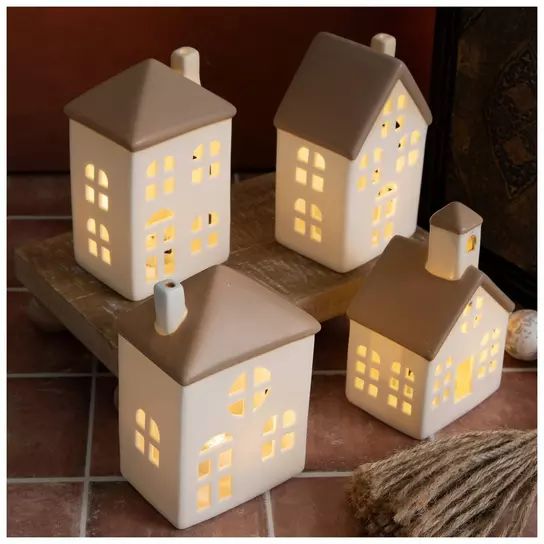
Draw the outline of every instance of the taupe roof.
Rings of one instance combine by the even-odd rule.
[[[76,98],[64,107],[64,111],[72,119],[88,127],[105,136],[131,151],[137,151],[206,125],[233,117],[237,111],[233,105],[154,59],[148,59],[133,66],[105,81]]]
[[[368,135],[379,113],[396,82],[400,79],[418,107],[428,125],[432,119],[430,110],[417,84],[403,62],[394,57],[377,52],[365,46],[329,33],[319,33],[313,40],[278,109],[274,121],[276,127],[331,150],[351,160],[355,159]]]
[[[182,385],[188,385],[238,363],[315,333],[320,329],[319,323],[312,317],[279,295],[251,279],[225,266],[215,266],[183,281],[188,315],[177,331],[170,336],[160,336],[154,329],[155,314],[153,296],[119,317],[119,333],[171,377]]]
[[[463,234],[482,224],[483,220],[481,216],[460,202],[452,202],[447,205],[433,214],[430,219],[430,224],[437,227],[459,234]]]
[[[390,242],[379,259],[348,308],[348,316],[353,320],[403,346],[429,361],[433,360],[455,324],[459,316],[479,286],[483,287],[508,313],[513,310],[514,304],[492,281],[488,276],[473,266],[469,266],[459,280],[453,281],[443,279],[428,272],[425,268],[428,244],[396,235]]]

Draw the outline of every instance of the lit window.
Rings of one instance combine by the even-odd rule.
[[[168,275],[173,274],[175,271],[175,259],[174,252],[173,248],[168,250],[164,251],[164,273]]]
[[[399,389],[399,381],[397,378],[393,377],[391,377],[389,381],[389,384],[390,388],[396,391],[400,390]]]
[[[290,432],[285,434],[281,437],[280,444],[280,448],[282,452],[285,451],[292,449],[294,445],[294,432]]]
[[[213,211],[208,213],[208,225],[210,226],[214,226],[218,224],[219,220],[218,213]]]
[[[296,182],[301,183],[299,184],[306,185],[307,183],[307,171],[302,168],[297,167],[295,171],[295,178]]]
[[[380,364],[380,358],[379,354],[375,351],[373,350],[371,353],[371,359],[372,363],[376,364]]]
[[[106,188],[108,188],[108,178],[106,174],[103,170],[99,170],[98,173],[98,182],[99,186]]]
[[[93,233],[91,234],[96,234],[96,224],[95,219],[91,218],[90,217],[87,221],[87,228],[88,232]]]
[[[198,468],[198,479],[202,479],[208,476],[211,472],[211,462],[209,459],[203,461],[199,463]]]
[[[306,226],[305,221],[299,218],[295,218],[294,221],[294,231],[298,233],[304,235],[306,231]]]
[[[274,433],[276,429],[276,416],[271,416],[265,423],[263,430],[263,436]]]
[[[390,407],[396,408],[398,403],[398,399],[395,395],[389,394],[388,395],[387,402]]]
[[[465,317],[471,312],[472,308],[472,301],[465,306],[465,307],[463,311],[463,316]]]
[[[220,433],[215,435],[206,442],[202,447],[200,451],[201,454],[205,453],[209,450],[216,447],[227,443],[232,441],[232,435],[228,433]]]
[[[85,165],[85,177],[90,180],[93,181],[94,181],[95,174],[95,170],[94,165],[89,163]]]
[[[484,377],[485,377],[486,373],[486,367],[484,366],[480,366],[478,369],[477,377],[480,379]]]
[[[275,441],[273,440],[263,444],[261,448],[261,457],[263,461],[265,461],[273,457],[274,455],[274,451]]]
[[[470,235],[467,239],[466,245],[466,249],[467,253],[475,250],[477,245],[477,237],[474,235]]]
[[[405,374],[405,378],[410,381],[413,382],[414,382],[415,378],[414,372],[409,368],[406,368]]]
[[[433,409],[440,405],[440,400],[439,396],[434,396],[432,400],[432,405]]]
[[[270,391],[269,387],[265,389],[260,391],[255,392],[253,396],[253,411],[255,411],[259,409],[265,401]]]
[[[200,160],[203,158],[204,148],[203,144],[201,144],[195,148],[192,155],[192,159],[195,160]]]
[[[196,216],[198,217],[194,218],[191,224],[191,231],[193,232],[197,232],[201,230],[202,228],[202,217],[200,216]]]
[[[374,169],[371,175],[371,180],[373,184],[375,184],[379,182],[381,178],[379,169]]]
[[[442,366],[441,364],[437,364],[435,368],[434,374],[435,376],[439,376],[441,374],[442,370]]]
[[[356,372],[363,374],[365,374],[366,369],[366,365],[364,362],[360,361],[356,361],[356,365],[355,368]]]
[[[433,388],[433,392],[434,390],[435,392],[441,389],[441,381],[439,380],[435,380]]]
[[[417,150],[413,150],[408,153],[408,162],[409,166],[411,166],[415,165],[418,159],[419,153],[420,152],[416,149]]]
[[[220,478],[218,485],[218,493],[220,501],[225,500],[231,497],[232,493],[232,477],[229,475]]]
[[[160,435],[158,426],[154,420],[150,418],[150,422],[148,430],[150,440],[156,443],[148,442],[148,461],[159,468],[159,451],[156,445],[160,443]],[[143,454],[145,453],[145,449],[146,439],[143,433],[146,431],[146,414],[141,408],[136,410],[135,417],[136,426],[143,432],[135,431],[135,448]]]
[[[391,239],[394,233],[394,226],[392,222],[389,222],[385,225],[384,230],[384,238],[386,239]]]
[[[497,361],[495,360],[491,360],[489,363],[489,372],[492,372],[496,370],[498,366]]]
[[[314,225],[311,225],[310,230],[310,238],[315,241],[317,242],[321,242],[322,240],[321,228]]]
[[[497,339],[499,337],[500,333],[500,329],[496,328],[495,327],[492,331],[492,337],[493,339]]]
[[[109,207],[109,201],[108,196],[102,193],[99,193],[98,198],[98,204],[99,208],[105,211],[108,211]]]
[[[484,301],[484,298],[481,296],[477,296],[476,299],[476,307],[477,309],[481,309],[483,305]]]
[[[412,411],[412,405],[409,403],[405,401],[403,401],[402,406],[402,412],[407,415],[411,415]]]
[[[449,398],[449,389],[445,389],[443,392],[443,401],[447,401]]]
[[[146,223],[144,227],[148,228],[157,224],[158,223],[172,219],[174,215],[173,212],[167,209],[161,209],[154,213],[153,213]]]
[[[378,394],[378,387],[374,384],[369,384],[368,387],[368,394],[373,397],[376,398]]]
[[[197,493],[197,510],[202,510],[209,507],[211,503],[211,484],[206,484],[206,485],[199,487]]]
[[[368,167],[368,158],[367,154],[363,154],[359,162],[359,167],[360,169],[364,169]]]
[[[153,234],[148,234],[146,237],[146,249],[153,249],[155,246],[156,248],[156,243],[157,239],[156,238],[156,234],[155,234],[151,233]]]
[[[401,365],[400,362],[393,362],[391,366],[391,370],[396,374],[400,374],[401,369]]]
[[[283,413],[282,420],[282,424],[283,428],[288,428],[294,425],[296,421],[296,416],[294,411],[292,410],[288,410]]]
[[[383,109],[383,113],[386,115],[390,114],[391,113],[393,108],[391,99],[388,99],[385,104]]]
[[[90,252],[93,256],[97,256],[98,254],[97,244],[95,240],[89,239],[88,242],[88,246],[89,254]]]
[[[232,449],[228,449],[219,453],[218,458],[218,468],[219,470],[223,470],[230,467],[232,464]]]
[[[196,254],[200,252],[202,248],[202,243],[200,239],[194,239],[191,243],[191,252],[192,254]]]
[[[109,242],[109,234],[108,230],[105,226],[101,224],[99,228],[100,236],[101,239],[106,242]]]
[[[385,185],[378,191],[377,197],[380,198],[384,197],[390,194],[395,192],[397,189],[397,184],[393,183],[389,183]]]
[[[153,444],[149,444],[149,461],[154,465],[158,467],[159,467],[159,451]]]
[[[499,348],[498,344],[492,344],[491,347],[490,352],[491,356],[496,355],[498,352]]]
[[[405,149],[407,141],[407,137],[406,136],[402,136],[399,141],[398,146],[397,146],[399,150]]]
[[[460,328],[462,333],[467,333],[468,329],[468,324],[469,323],[465,322],[461,324]]]
[[[209,171],[210,178],[215,178],[219,176],[220,172],[220,163],[218,162],[214,162],[210,164]]]
[[[201,168],[196,168],[198,169],[193,169],[192,172],[191,180],[193,184],[198,184],[202,182],[203,174],[203,169]]]
[[[306,202],[303,198],[298,198],[295,202],[294,206],[294,210],[302,214],[306,214]]]
[[[154,280],[157,276],[157,257],[155,256],[150,256],[146,258],[146,280],[149,281]]]
[[[87,202],[94,203],[95,201],[95,193],[94,188],[88,185],[85,185],[85,198]]]
[[[229,405],[228,409],[231,414],[237,416],[243,416],[245,411],[245,404],[244,400],[238,400]]]
[[[480,353],[480,362],[484,362],[487,359],[488,355],[488,350],[486,349]]]
[[[406,96],[403,94],[402,94],[398,96],[397,101],[397,109],[400,110],[404,109],[406,105]]]
[[[385,121],[387,122],[383,122],[381,126],[380,133],[382,138],[386,138],[388,136],[389,126],[389,122]]]
[[[164,160],[163,167],[165,172],[170,172],[174,170],[175,165],[175,161],[173,156],[169,155],[164,158]]]
[[[169,242],[173,240],[174,238],[175,233],[175,229],[173,225],[168,225],[164,230],[163,241],[165,242]]]
[[[489,333],[485,333],[481,340],[480,344],[482,347],[486,345],[489,341]]]
[[[253,375],[253,386],[257,386],[267,382],[271,380],[271,374],[269,370],[263,367],[255,367]]]
[[[218,234],[217,232],[213,232],[208,235],[208,247],[212,248],[218,245]]]
[[[452,357],[448,357],[448,359],[446,361],[446,368],[450,368],[452,366],[453,362]]]
[[[397,173],[401,173],[403,170],[405,166],[405,155],[401,156],[396,159],[396,163],[395,168]]]
[[[381,162],[383,157],[383,149],[381,148],[375,148],[373,152],[373,154],[374,162],[377,163]]]
[[[156,422],[151,418],[150,421],[149,433],[151,438],[157,443],[160,443],[160,434],[158,426]]]
[[[376,206],[373,208],[372,217],[372,222],[375,224],[379,222],[381,217],[381,206]]]
[[[379,231],[377,230],[373,230],[372,233],[371,239],[371,243],[373,246],[377,246],[379,242]]]
[[[355,377],[354,380],[354,387],[359,390],[363,390],[364,388],[364,380],[358,377]]]
[[[166,194],[170,194],[174,192],[175,188],[175,179],[172,177],[168,177],[163,183],[163,192]]]
[[[221,144],[219,140],[213,140],[210,144],[210,154],[212,157],[218,155],[220,152],[221,148]]]
[[[111,265],[111,256],[110,251],[108,248],[102,247],[101,250],[101,257],[104,262],[109,265],[110,263]]]
[[[136,410],[135,419],[136,423],[141,429],[145,429],[145,423],[146,419],[145,412],[141,409]]]
[[[396,208],[396,198],[395,198],[385,203],[385,216],[387,217],[391,217],[395,214]]]
[[[156,197],[156,186],[155,184],[151,184],[146,186],[145,191],[145,200],[148,201],[154,200]]]
[[[380,376],[379,370],[378,370],[375,368],[370,368],[370,378],[374,380],[374,381],[378,381]]]
[[[245,391],[246,387],[246,374],[242,372],[235,380],[231,386],[229,390],[229,395],[235,395]]]
[[[145,451],[145,439],[143,435],[139,432],[135,430],[135,446],[138,451],[143,454]]]
[[[324,181],[323,177],[319,176],[315,175],[312,175],[312,189],[318,192],[323,192],[324,186]]]
[[[481,320],[481,316],[482,315],[478,314],[474,316],[474,318],[473,323],[475,329],[479,324]]]
[[[313,204],[311,206],[311,218],[317,221],[322,221],[322,213],[320,209],[317,205]]]
[[[405,397],[409,399],[412,399],[413,397],[413,393],[414,391],[412,387],[407,385],[404,385],[403,392]]]
[[[148,166],[146,170],[146,174],[148,178],[151,178],[156,176],[157,172],[157,163],[154,159]]]
[[[367,347],[363,345],[358,345],[356,351],[358,356],[365,358],[367,354]]]
[[[419,131],[415,130],[411,133],[410,139],[410,143],[411,145],[415,145],[419,142],[421,135]]]
[[[321,170],[325,170],[325,159],[320,153],[316,152],[314,154],[314,167]]]
[[[360,191],[364,190],[367,184],[367,180],[366,176],[360,176],[357,181],[357,190]]]
[[[307,163],[308,163],[309,159],[309,149],[306,147],[300,147],[297,152],[297,159],[302,162]]]

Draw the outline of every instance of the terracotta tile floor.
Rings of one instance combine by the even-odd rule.
[[[315,368],[311,396],[306,468],[303,474],[273,489],[269,492],[214,519],[184,531],[177,531],[161,516],[119,475],[117,416],[112,399],[116,381],[82,345],[65,332],[46,334],[35,328],[24,312],[30,296],[16,282],[12,270],[8,269],[8,451],[8,534],[12,536],[209,536],[353,536],[358,534],[358,527],[345,502],[344,490],[352,470],[360,463],[387,456],[397,449],[411,446],[415,441],[392,429],[351,405],[344,399],[344,369],[348,325],[343,318],[325,323],[316,340]],[[480,406],[441,432],[448,433],[472,429],[531,428],[536,426],[536,364],[520,362],[507,358],[501,389]],[[8,193],[9,227],[9,248],[26,240],[46,237],[70,228],[69,219],[27,217],[27,214],[44,214],[48,209],[61,216],[69,212],[66,182],[51,179],[39,188],[41,201],[33,204],[26,201],[20,187]],[[536,535],[536,508],[526,530],[527,535]],[[31,180],[26,190],[32,191]]]

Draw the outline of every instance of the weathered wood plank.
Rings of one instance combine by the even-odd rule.
[[[232,186],[231,254],[227,264],[280,293],[321,321],[343,314],[349,302],[374,264],[373,261],[347,274],[336,273],[276,243],[274,239],[274,174],[267,174]],[[113,372],[117,373],[117,315],[139,303],[124,299],[77,265],[74,258],[71,233],[66,233],[46,240],[29,244],[17,249],[15,259],[16,275],[35,297],[43,304],[100,360]],[[418,229],[416,237],[426,239],[425,231]]]

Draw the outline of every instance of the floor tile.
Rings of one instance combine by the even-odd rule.
[[[43,175],[35,174],[33,175],[9,175],[7,181],[7,215],[71,215],[70,186],[70,174]]]
[[[45,239],[67,231],[71,230],[71,220],[18,220],[12,219],[7,221],[7,283],[8,287],[15,286],[19,286],[20,282],[16,279],[14,269],[14,249],[31,241]]]
[[[82,476],[84,472],[91,378],[18,379],[8,379],[7,390],[7,427],[8,431],[7,446],[7,464],[9,477]]]
[[[11,484],[7,486],[7,535],[13,537],[54,537],[79,536],[80,514],[82,491],[83,483],[57,483],[35,484]]]
[[[503,374],[500,388],[494,394],[472,410],[440,431],[438,435],[457,433],[475,430],[488,430],[505,428],[528,429],[536,428],[537,424],[537,372],[512,372]]]
[[[93,439],[91,462],[91,475],[95,476],[120,475],[119,454],[118,415],[114,405],[113,398],[115,388],[117,385],[117,378],[113,377],[100,377],[96,379],[96,390]]]
[[[352,470],[360,464],[382,458],[391,454],[396,450],[416,445],[416,441],[384,424],[349,402],[345,395],[345,376],[314,376],[311,390],[306,459],[306,470]]]
[[[93,356],[72,334],[66,331],[51,333],[40,330],[28,317],[26,311],[27,305],[32,297],[29,293],[15,292],[8,292],[7,297],[7,370],[11,373],[60,372],[90,372],[92,368]]]
[[[322,328],[315,337],[314,360],[313,366],[314,370],[345,370],[347,361],[347,350],[349,334],[349,320],[344,315],[327,321],[321,324]]]
[[[311,536],[322,537],[345,536],[358,536],[358,523],[350,509],[346,499],[346,486],[350,479],[346,478],[294,478],[275,488],[271,492],[272,508],[276,537],[300,537]]]
[[[207,536],[211,537],[228,536],[266,536],[266,519],[262,495],[217,517],[182,531],[177,530],[158,512],[127,482],[109,482],[107,483],[92,483],[87,530],[87,536]]]

